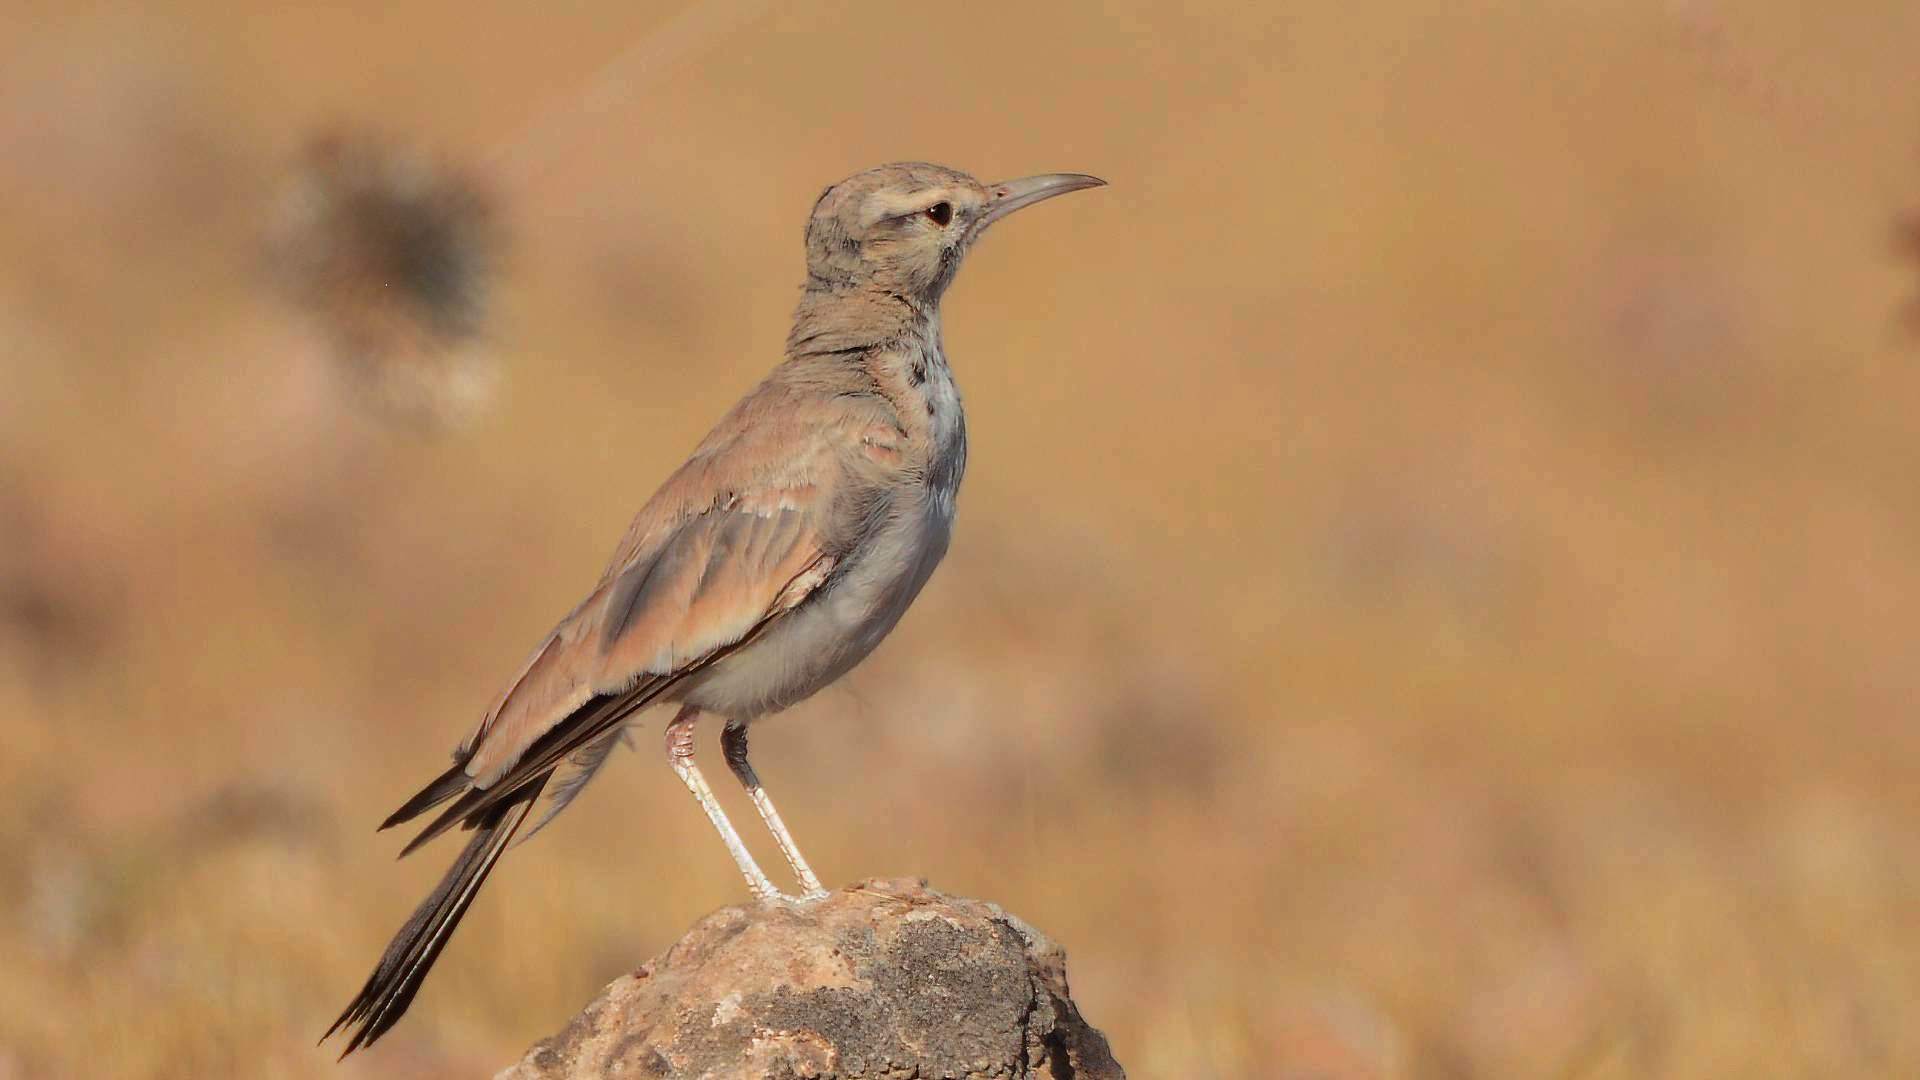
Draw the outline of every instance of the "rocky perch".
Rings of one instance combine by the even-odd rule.
[[[990,903],[944,895],[915,880],[868,880],[806,907],[780,905],[727,907],[705,919],[659,957],[611,984],[562,1031],[538,1044],[496,1080],[554,1080],[610,1076],[758,1080],[777,1078],[904,1080],[1015,1078],[1025,1080],[1123,1080],[1103,1035],[1084,1021],[1069,996],[1063,951],[1031,927]]]

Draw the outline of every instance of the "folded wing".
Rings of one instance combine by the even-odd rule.
[[[585,752],[678,682],[744,643],[827,581],[835,560],[804,506],[735,499],[686,521],[653,550],[607,578],[546,640],[456,759],[456,768],[427,787],[388,823],[395,824],[457,794],[455,802],[406,847],[409,852],[456,824],[478,821],[481,814],[529,784],[543,781],[567,758],[587,775],[560,791],[568,802],[601,763]]]

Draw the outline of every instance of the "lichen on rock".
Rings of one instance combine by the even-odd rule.
[[[562,1031],[538,1044],[497,1080],[555,1080],[616,1075],[714,1080],[778,1078],[903,1080],[938,1077],[1020,1080],[1120,1080],[1125,1076],[1100,1033],[1083,1020],[1068,994],[1064,952],[1041,934],[991,903],[944,895],[915,880],[869,880],[835,893],[814,906],[748,905],[725,908],[703,920],[658,958],[610,985]]]

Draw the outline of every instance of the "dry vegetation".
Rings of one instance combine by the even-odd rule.
[[[433,770],[537,636],[593,576],[631,511],[725,405],[774,360],[798,280],[801,218],[823,184],[876,161],[922,156],[993,174],[1082,168],[1114,186],[1020,219],[978,252],[949,303],[948,340],[969,397],[976,450],[953,556],[895,638],[843,687],[760,729],[760,767],[828,879],[908,873],[1007,905],[1070,947],[1077,999],[1137,1076],[1828,1076],[1920,1073],[1919,490],[1913,479],[1920,354],[1903,314],[1916,282],[1886,236],[1920,199],[1920,7],[1895,0],[1856,4],[1487,4],[1440,18],[1411,3],[1108,9],[993,4],[961,18],[873,2],[784,15],[714,0],[694,28],[590,81],[674,14],[649,4],[266,11],[241,19],[193,0],[142,16],[16,2],[0,40],[0,1001],[0,1076],[462,1076],[497,1068],[705,911],[743,895],[730,863],[654,751],[653,727],[567,819],[510,858],[405,1025],[339,1071],[312,1044],[447,856],[442,846],[400,865],[372,825]],[[308,134],[344,122],[419,141],[485,172],[514,245],[491,332],[502,375],[482,414],[444,432],[393,425],[346,388],[325,347],[266,284],[261,242],[285,165]]]

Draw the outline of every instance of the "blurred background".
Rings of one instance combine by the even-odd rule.
[[[1002,903],[1066,945],[1077,1000],[1136,1077],[1876,1076],[1920,1073],[1920,665],[1920,491],[1912,480],[1920,373],[1920,8],[1910,3],[1367,4],[965,5],[584,2],[565,5],[8,4],[0,54],[0,1077],[487,1075],[743,886],[657,750],[658,716],[563,821],[507,860],[400,1028],[340,1069],[314,1043],[453,851],[446,843],[401,864],[375,823],[435,772],[543,632],[589,586],[632,512],[729,404],[775,363],[802,275],[800,229],[822,187],[872,163],[921,157],[997,178],[1075,169],[1113,185],[1021,215],[976,251],[947,303],[947,344],[967,397],[974,450],[952,555],[891,641],[842,685],[755,729],[759,767],[828,883],[899,874]]]

